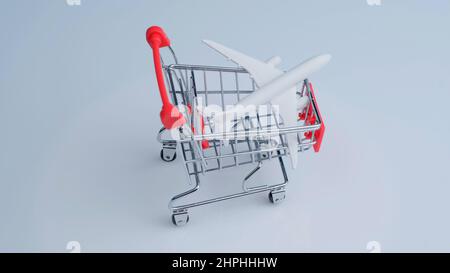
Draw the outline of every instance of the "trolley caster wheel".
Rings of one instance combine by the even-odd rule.
[[[284,190],[280,191],[271,191],[269,194],[269,198],[270,202],[274,203],[275,204],[281,203],[286,197],[286,194]]]
[[[163,148],[160,153],[160,156],[163,161],[167,162],[171,162],[175,160],[176,158],[176,150],[174,149],[165,149]]]
[[[189,217],[188,213],[181,213],[177,214],[173,214],[172,217],[172,223],[176,226],[181,226],[186,225],[189,221]]]

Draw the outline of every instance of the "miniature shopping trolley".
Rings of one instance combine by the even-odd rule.
[[[172,222],[176,225],[184,225],[189,221],[188,210],[194,207],[258,193],[268,192],[271,203],[279,203],[285,199],[288,177],[283,159],[289,152],[285,139],[290,133],[297,137],[298,153],[312,149],[319,152],[325,128],[317,103],[311,83],[306,79],[298,85],[297,96],[309,98],[308,106],[298,113],[298,126],[284,128],[282,119],[269,107],[267,112],[237,118],[231,132],[215,133],[212,129],[214,125],[209,116],[201,117],[201,127],[194,128],[197,112],[193,109],[200,102],[206,106],[214,104],[225,110],[227,105],[234,104],[257,90],[254,80],[246,69],[239,67],[230,67],[180,64],[165,33],[161,28],[154,26],[147,30],[147,40],[152,48],[157,81],[163,105],[160,115],[164,127],[158,132],[157,139],[162,145],[160,156],[163,161],[170,162],[176,159],[177,153],[181,154],[185,170],[192,188],[175,196],[170,200],[169,207],[172,213]],[[201,177],[213,172],[246,165],[250,167],[249,172],[242,180],[242,190],[233,194],[215,196],[209,199],[193,202],[186,202],[186,197],[199,190]],[[250,178],[261,169],[263,163],[272,160],[278,161],[282,176],[278,184],[270,184],[250,185]],[[163,61],[159,50],[165,46],[174,61],[170,64]]]

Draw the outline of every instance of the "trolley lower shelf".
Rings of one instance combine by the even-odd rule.
[[[194,202],[175,205],[175,203],[180,202],[185,197],[192,194],[200,189],[200,173],[195,173],[190,175],[190,179],[193,176],[195,182],[192,188],[173,197],[169,204],[169,208],[172,212],[172,223],[177,226],[181,226],[187,224],[189,221],[188,209],[200,206],[223,201],[259,193],[268,192],[268,198],[271,203],[276,204],[281,203],[286,197],[286,187],[288,182],[288,178],[282,156],[280,156],[280,152],[278,150],[278,159],[283,178],[283,182],[278,184],[270,185],[262,185],[250,187],[247,184],[252,176],[261,169],[262,161],[257,164],[256,168],[251,171],[244,179],[242,182],[242,191],[231,194]],[[176,156],[173,146],[167,147],[168,146],[163,146],[161,153],[162,160],[169,162],[174,160]]]

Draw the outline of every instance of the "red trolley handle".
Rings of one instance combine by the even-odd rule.
[[[159,49],[163,47],[170,46],[170,41],[165,33],[161,27],[153,26],[147,29],[146,36],[147,41],[152,49],[153,53],[153,57],[156,76],[161,99],[163,105],[160,114],[160,118],[163,125],[166,129],[172,129],[180,127],[187,122],[185,118],[174,105],[170,102],[167,90],[165,86],[163,73],[162,69],[161,60]]]
[[[313,87],[311,83],[309,83],[310,87],[311,95],[313,100],[316,107],[317,113],[321,122],[321,125],[319,129],[314,132],[314,137],[315,135],[316,142],[313,146],[315,152],[318,153],[320,150],[323,138],[325,131],[325,124],[318,106],[317,101],[315,96]]]

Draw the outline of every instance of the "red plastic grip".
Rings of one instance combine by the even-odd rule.
[[[152,49],[153,53],[153,57],[156,76],[161,99],[163,105],[160,114],[161,121],[163,125],[166,129],[171,129],[179,127],[186,123],[186,119],[172,103],[171,105],[169,98],[167,90],[165,86],[164,78],[162,69],[161,60],[159,49],[170,45],[170,41],[165,33],[162,28],[157,26],[153,26],[147,29],[146,36],[147,41]]]
[[[316,110],[321,122],[321,127],[317,130],[314,133],[314,137],[315,135],[316,142],[313,146],[315,152],[319,152],[325,131],[325,126],[324,121],[321,115],[320,111],[314,92],[313,87],[311,83],[309,83],[310,85],[310,89],[312,98],[316,104]]]

